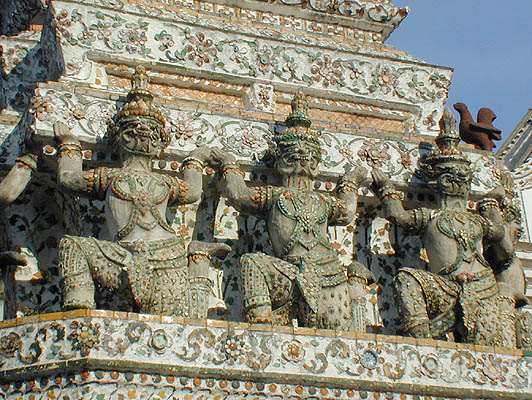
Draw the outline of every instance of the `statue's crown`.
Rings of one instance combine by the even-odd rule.
[[[128,94],[126,103],[113,119],[108,128],[111,138],[117,143],[122,136],[126,136],[137,140],[129,142],[136,143],[129,151],[136,151],[144,154],[147,150],[141,148],[146,140],[153,142],[161,141],[164,147],[168,145],[170,141],[167,133],[165,129],[165,120],[158,108],[153,105],[153,96],[149,89],[149,78],[144,67],[137,66],[132,77],[132,88]],[[158,147],[153,151],[159,151]]]
[[[458,147],[460,138],[456,130],[456,121],[450,109],[446,108],[439,123],[440,127],[440,131],[435,140],[437,148],[435,149],[420,160],[422,169],[431,176],[434,177],[446,171],[455,170],[461,174],[469,174],[471,170],[470,167],[471,162],[466,156]]]
[[[320,144],[318,137],[319,135],[317,131],[310,129],[311,121],[308,115],[308,100],[301,90],[292,98],[291,107],[292,110],[286,120],[287,129],[280,133],[275,139],[278,144],[282,145],[286,145],[291,142],[300,141],[304,141],[320,147]]]
[[[127,102],[116,116],[115,119],[116,123],[121,123],[135,117],[145,117],[152,118],[160,122],[164,128],[165,124],[165,120],[158,108],[153,105],[153,96],[149,90],[149,78],[144,67],[140,66],[137,66],[132,78],[132,88],[127,97]]]

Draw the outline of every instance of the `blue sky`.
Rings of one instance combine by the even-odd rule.
[[[447,105],[451,107],[456,102],[462,101],[467,104],[475,119],[479,107],[490,107],[498,117],[493,124],[503,131],[503,141],[532,106],[532,0],[392,0],[392,4],[402,7],[408,6],[411,12],[386,42],[432,64],[443,65],[454,68],[454,74]]]

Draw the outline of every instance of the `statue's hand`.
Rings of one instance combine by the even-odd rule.
[[[217,148],[213,148],[212,151],[212,157],[213,163],[217,165],[218,167],[222,167],[225,165],[232,164],[236,164],[237,162],[236,158],[232,154],[222,150],[223,149]]]
[[[37,168],[38,158],[38,156],[34,154],[28,153],[24,154],[18,159],[28,166],[32,166],[33,169]]]
[[[367,174],[367,169],[362,166],[358,165],[356,165],[354,169],[350,171],[345,174],[343,179],[351,181],[358,187],[366,178]]]
[[[389,178],[385,173],[380,170],[373,169],[371,172],[372,180],[373,180],[372,185],[375,190],[379,190],[385,187],[388,187],[393,186]]]
[[[23,266],[27,265],[27,261],[24,255],[18,252],[14,251],[3,251],[5,252],[0,252],[0,268],[1,266],[12,265],[18,265]]]
[[[59,121],[53,125],[55,139],[60,143],[72,143],[79,144],[79,140],[78,139],[63,122]]]
[[[505,191],[503,186],[502,188],[501,184],[493,189],[488,193],[487,193],[485,197],[488,198],[492,198],[500,202],[504,199],[505,195]]]
[[[189,156],[193,158],[197,159],[203,163],[205,163],[211,160],[212,148],[211,148],[207,146],[203,146],[197,148],[190,152]]]

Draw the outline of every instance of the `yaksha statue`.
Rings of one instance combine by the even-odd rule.
[[[506,249],[501,251],[500,246],[494,245],[488,243],[484,251],[484,256],[493,269],[499,288],[499,293],[507,298],[509,306],[515,305],[515,316],[516,320],[515,329],[517,341],[517,347],[521,348],[532,349],[532,314],[522,307],[530,303],[526,296],[526,280],[521,261],[514,253],[512,258],[508,258]],[[498,201],[506,226],[505,233],[507,241],[511,241],[515,248],[522,233],[522,225],[521,206],[515,184],[509,171],[502,171],[501,178],[502,185],[492,191],[490,195]],[[511,331],[514,327],[510,324],[507,328],[507,332]]]
[[[507,249],[501,251],[500,247],[487,242],[484,251],[484,256],[491,266],[493,270],[499,286],[500,293],[513,299],[517,308],[524,306],[528,304],[528,300],[525,294],[526,290],[526,281],[521,262],[514,254],[511,258],[507,258]],[[507,240],[516,246],[522,233],[521,207],[511,173],[507,171],[502,171],[501,176],[501,185],[487,195],[497,200],[503,219],[506,224],[505,234]]]
[[[64,236],[59,245],[60,266],[63,282],[64,309],[95,308],[95,281],[112,292],[126,295],[132,304],[136,304],[141,312],[155,314],[206,317],[206,294],[209,290],[208,258],[212,252],[227,253],[227,245],[206,244],[192,255],[187,268],[187,254],[183,239],[177,235],[165,218],[167,207],[174,204],[185,204],[197,201],[201,197],[203,163],[208,159],[211,150],[205,147],[196,149],[182,162],[183,180],[152,171],[152,160],[165,149],[169,141],[164,129],[165,121],[159,110],[152,104],[153,97],[148,90],[148,78],[145,69],[138,67],[134,75],[133,84],[126,104],[116,116],[110,130],[122,163],[120,168],[100,167],[83,172],[80,143],[61,122],[54,126],[56,139],[60,142],[58,160],[58,179],[61,185],[74,192],[104,200],[108,227],[115,240],[107,241],[89,237]]]
[[[429,259],[429,271],[407,268],[400,268],[394,280],[395,297],[402,323],[403,334],[423,338],[444,338],[451,333],[455,341],[485,345],[515,347],[515,335],[514,322],[513,299],[509,308],[508,296],[501,295],[492,267],[484,258],[484,250],[489,246],[497,255],[499,263],[510,263],[513,256],[512,241],[506,231],[506,225],[496,199],[488,197],[478,202],[478,214],[466,210],[472,178],[470,162],[457,146],[459,139],[455,129],[455,119],[447,109],[440,122],[440,133],[436,140],[437,148],[422,159],[420,172],[427,180],[435,183],[439,197],[439,209],[422,208],[405,211],[400,196],[383,173],[374,169],[372,173],[375,192],[383,203],[389,220],[411,233],[420,233]]]
[[[338,184],[337,196],[313,191],[313,178],[317,177],[322,154],[317,132],[310,129],[311,122],[307,115],[308,101],[300,92],[292,101],[292,112],[286,121],[288,128],[276,137],[275,165],[282,178],[282,186],[246,187],[244,175],[233,158],[222,153],[218,154],[223,166],[222,170],[226,197],[236,210],[265,218],[275,257],[261,253],[244,254],[240,260],[240,280],[246,318],[248,322],[261,323],[288,324],[295,318],[301,326],[347,330],[355,328],[347,269],[340,261],[328,236],[328,225],[346,225],[354,220],[357,207],[357,189],[367,172],[361,167],[345,175]],[[353,276],[367,278],[372,274],[363,266],[357,262],[349,270]],[[360,279],[351,279],[352,285],[360,285]]]

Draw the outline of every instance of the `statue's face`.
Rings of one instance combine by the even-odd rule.
[[[291,175],[296,175],[314,177],[318,175],[319,169],[319,164],[321,160],[321,153],[319,147],[310,143],[303,141],[295,141],[287,145],[283,145],[279,156],[276,163],[276,167],[280,174],[288,176]]]
[[[157,156],[163,151],[166,145],[161,134],[162,130],[162,125],[154,120],[146,118],[140,118],[136,121],[129,121],[121,126],[117,143],[120,149],[128,153],[151,156]]]
[[[439,193],[446,195],[467,198],[470,192],[471,184],[471,174],[469,170],[465,168],[457,168],[454,167],[445,169],[445,172],[440,173],[437,179],[437,185]]]

